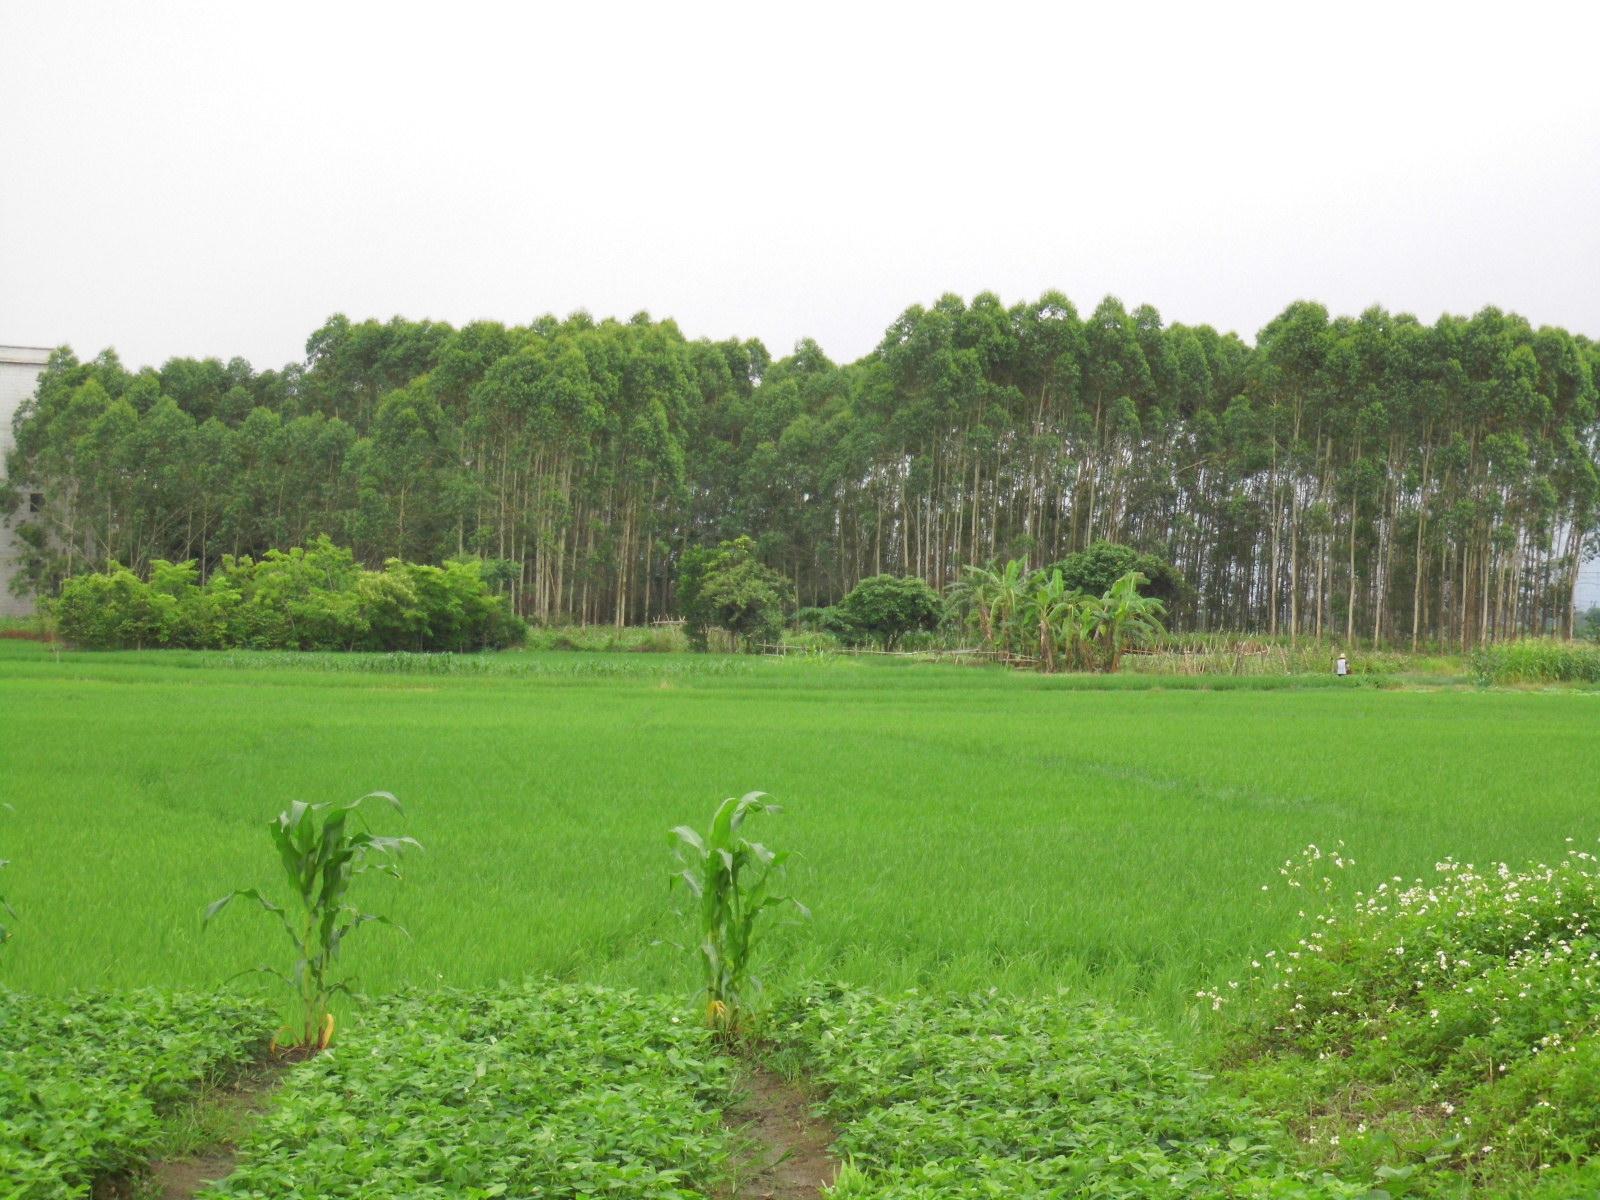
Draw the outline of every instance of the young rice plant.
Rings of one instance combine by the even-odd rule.
[[[329,1007],[332,996],[348,989],[348,981],[331,977],[345,939],[358,927],[372,921],[400,928],[384,916],[362,911],[346,900],[353,878],[372,869],[400,879],[398,858],[407,847],[422,848],[413,837],[382,837],[350,826],[350,818],[366,800],[383,800],[400,812],[399,800],[387,792],[374,792],[353,801],[312,805],[297,801],[268,825],[295,903],[282,907],[254,888],[236,890],[210,904],[203,919],[208,923],[235,898],[251,898],[276,917],[294,948],[294,965],[287,975],[271,967],[256,968],[285,982],[295,992],[300,1025],[292,1045],[312,1053],[327,1047],[335,1024]]]
[[[14,912],[5,899],[4,895],[0,893],[0,916],[7,916],[14,917]],[[10,937],[9,930],[4,923],[0,923],[0,945],[4,944]],[[9,860],[0,859],[0,870],[4,870],[9,864]],[[0,804],[0,808],[10,809],[10,805]]]
[[[750,973],[758,917],[768,909],[791,905],[805,918],[810,911],[795,898],[771,891],[789,856],[789,851],[774,851],[741,835],[745,820],[756,813],[782,811],[778,806],[765,802],[765,793],[751,792],[738,799],[729,797],[719,805],[704,836],[689,826],[678,826],[668,833],[681,867],[670,876],[669,884],[681,881],[698,904],[696,930],[700,936],[698,955],[704,978],[706,1022],[724,1038],[735,1038],[747,1024],[750,993],[760,985]]]

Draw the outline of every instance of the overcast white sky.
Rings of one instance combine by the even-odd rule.
[[[1319,5],[1050,5],[617,5],[104,3],[0,0],[0,342],[116,347],[131,366],[181,355],[243,355],[262,368],[302,358],[305,337],[330,314],[524,322],[543,312],[673,316],[690,336],[759,336],[779,355],[808,334],[841,361],[866,353],[902,308],[949,291],[996,290],[1008,303],[1060,287],[1086,312],[1107,292],[1156,305],[1166,318],[1253,333],[1289,301],[1309,296],[1347,313],[1377,302],[1427,318],[1492,303],[1600,338],[1600,5]]]

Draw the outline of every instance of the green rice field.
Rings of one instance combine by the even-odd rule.
[[[884,990],[913,987],[1045,995],[1066,987],[1184,1035],[1198,1022],[1197,990],[1224,985],[1261,949],[1290,939],[1303,896],[1273,885],[1281,863],[1309,843],[1347,847],[1341,889],[1425,873],[1446,854],[1468,861],[1547,859],[1600,833],[1593,768],[1600,759],[1600,693],[1342,686],[1268,679],[1218,691],[1186,680],[1056,678],[898,660],[532,653],[473,659],[202,653],[72,653],[20,641],[0,645],[0,848],[16,937],[4,953],[5,984],[50,995],[81,987],[214,987],[277,953],[275,935],[258,915],[239,910],[202,933],[203,907],[232,887],[277,885],[265,823],[291,800],[343,800],[380,787],[400,796],[406,816],[378,818],[381,831],[412,833],[427,849],[407,859],[405,882],[374,881],[367,893],[412,934],[365,930],[351,959],[361,990],[380,994],[404,985],[470,987],[534,978],[689,994],[695,984],[667,887],[669,826],[702,822],[722,796],[763,789],[786,808],[760,835],[797,852],[787,884],[815,913],[809,925],[775,930],[761,972],[770,989],[817,979]]]

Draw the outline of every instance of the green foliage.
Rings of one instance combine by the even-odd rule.
[[[1588,609],[1578,627],[1580,636],[1591,642],[1600,643],[1600,604]]]
[[[487,1200],[491,1197],[627,1197],[642,1200],[698,1200],[724,1177],[728,1146],[717,1114],[730,1083],[731,1067],[708,1030],[680,1017],[675,1001],[598,988],[505,986],[482,992],[439,990],[406,993],[385,999],[347,1046],[296,1069],[245,1145],[235,1174],[200,1194],[208,1200],[359,1196],[371,1200]]]
[[[840,1127],[839,1149],[852,1165],[831,1194],[843,1200],[986,1200],[999,1196],[1091,1196],[1119,1200],[1185,1200],[1197,1196],[1346,1200],[1366,1193],[1366,1188],[1297,1169],[1287,1138],[1244,1103],[1216,1093],[1172,1045],[1146,1028],[1065,994],[1024,1000],[990,992],[967,996],[914,993],[888,998],[842,987],[813,985],[786,1001],[775,1014],[772,1030],[782,1064],[824,1088],[823,1113]]]
[[[840,625],[828,631],[838,633],[848,629],[875,640],[886,649],[893,649],[908,632],[936,629],[944,614],[944,604],[938,594],[921,577],[880,574],[860,580],[837,606]]]
[[[328,318],[291,369],[256,371],[248,363],[173,359],[159,369],[129,370],[109,351],[87,361],[58,351],[20,415],[7,477],[35,481],[41,503],[17,487],[0,489],[18,538],[20,586],[50,596],[70,571],[196,560],[207,579],[225,555],[258,557],[325,531],[366,561],[440,562],[465,550],[520,564],[503,581],[540,623],[642,623],[674,610],[667,565],[682,548],[745,532],[812,605],[835,601],[866,573],[919,574],[942,589],[956,564],[1014,555],[1062,566],[1068,589],[1099,595],[1132,569],[1148,576],[1180,625],[1261,633],[1468,646],[1507,630],[1566,632],[1574,580],[1600,515],[1598,344],[1494,308],[1425,324],[1378,307],[1339,317],[1313,301],[1291,304],[1253,338],[1163,321],[1156,309],[1107,297],[1083,314],[1059,291],[1009,305],[990,293],[909,306],[858,363],[835,365],[808,339],[777,361],[756,340],[690,341],[670,320],[543,316],[523,326]],[[1193,587],[1192,603],[1167,570],[1103,539],[1133,538]]]
[[[0,988],[0,1194],[10,1200],[87,1200],[96,1184],[120,1176],[138,1178],[160,1138],[162,1118],[204,1081],[226,1075],[246,1064],[265,1043],[271,1012],[257,1001],[214,995],[174,995],[152,991],[125,993],[73,993],[61,999],[24,995]]]
[[[755,543],[747,536],[720,543],[716,548],[692,547],[681,557],[678,579],[679,604],[691,645],[705,650],[710,629],[725,629],[748,652],[762,642],[776,642],[781,638],[785,610],[792,605],[792,589],[784,577],[759,561]]]
[[[704,836],[689,826],[677,826],[668,833],[679,863],[669,882],[684,884],[694,906],[692,926],[699,939],[695,952],[703,973],[706,1023],[729,1039],[748,1030],[752,993],[760,984],[750,973],[754,957],[758,919],[769,909],[789,905],[805,917],[810,913],[797,899],[772,892],[790,852],[773,850],[743,837],[744,822],[757,813],[782,811],[778,806],[765,803],[763,793],[753,792],[736,799],[729,797],[719,805]]]
[[[1474,866],[1448,859],[1436,864],[1432,878],[1404,882],[1397,878],[1313,912],[1303,938],[1253,961],[1242,985],[1207,993],[1226,1026],[1241,1085],[1277,1108],[1306,1113],[1307,1137],[1327,1153],[1404,1173],[1417,1195],[1568,1195],[1557,1182],[1577,1169],[1600,1169],[1600,932],[1600,859],[1573,846],[1556,864]],[[1338,877],[1352,862],[1312,847],[1282,868],[1293,889],[1347,894]]]
[[[525,645],[529,650],[538,650],[664,654],[686,651],[691,648],[688,637],[682,626],[675,624],[619,627],[608,624],[593,626],[555,626],[530,628]]]
[[[1103,596],[1085,601],[1080,613],[1080,629],[1085,637],[1098,643],[1103,651],[1103,663],[1106,671],[1117,672],[1123,651],[1129,644],[1148,644],[1166,632],[1160,620],[1166,614],[1163,602],[1155,597],[1142,595],[1139,589],[1145,581],[1141,574],[1133,572],[1118,578]]]
[[[329,1007],[333,995],[348,989],[348,981],[332,977],[346,938],[360,926],[373,922],[394,925],[387,917],[362,911],[346,899],[354,878],[372,869],[400,879],[397,859],[408,847],[421,849],[414,838],[381,836],[350,827],[350,818],[366,800],[381,799],[399,811],[399,802],[390,793],[376,792],[345,803],[310,805],[297,801],[269,824],[269,831],[295,903],[281,908],[256,888],[238,889],[213,902],[204,913],[207,924],[235,898],[253,899],[277,919],[294,949],[294,963],[288,975],[269,967],[258,968],[282,980],[296,993],[298,1029],[291,1030],[295,1045],[309,1050],[325,1048],[332,1036],[333,1020]]]
[[[123,567],[67,579],[54,608],[61,637],[85,648],[250,648],[257,649],[467,651],[510,646],[523,639],[526,626],[511,613],[507,599],[492,588],[478,559],[452,559],[439,568],[391,559],[380,573],[361,569],[350,552],[322,536],[305,549],[271,550],[259,560],[226,558],[203,586],[195,563],[153,562],[148,583]]]
[[[1155,555],[1140,552],[1128,546],[1108,541],[1097,541],[1086,548],[1068,555],[1054,566],[1060,570],[1067,589],[1095,596],[1105,595],[1121,579],[1133,572],[1145,577],[1138,589],[1141,595],[1154,597],[1170,608],[1186,598],[1189,588],[1181,574],[1167,561]]]
[[[1148,644],[1164,634],[1165,605],[1160,599],[1140,593],[1147,580],[1135,570],[1114,579],[1102,596],[1073,589],[1061,567],[1031,573],[1022,560],[1013,560],[1000,569],[968,567],[955,601],[978,627],[987,646],[1006,655],[1033,660],[1043,671],[1097,669],[1114,672],[1120,667],[1123,651],[1131,644]]]
[[[846,645],[853,644],[861,639],[861,631],[855,623],[843,610],[841,606],[808,606],[796,610],[791,619],[792,625],[798,630],[829,636]]]
[[[1479,685],[1563,683],[1567,682],[1600,683],[1600,645],[1545,639],[1523,639],[1480,647],[1469,656],[1467,667]]]

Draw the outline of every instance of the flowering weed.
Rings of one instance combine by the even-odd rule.
[[[1202,993],[1226,1023],[1228,1044],[1243,1086],[1281,1111],[1298,1112],[1307,1142],[1330,1158],[1366,1160],[1390,1171],[1405,1170],[1419,1194],[1533,1194],[1532,1187],[1567,1195],[1577,1172],[1589,1186],[1600,1182],[1590,1165],[1600,1147],[1600,958],[1600,860],[1572,845],[1556,864],[1478,866],[1445,859],[1427,881],[1395,879],[1310,917],[1306,935],[1282,951],[1253,961],[1251,974],[1237,990]]]

